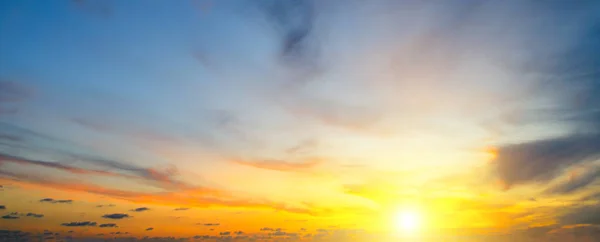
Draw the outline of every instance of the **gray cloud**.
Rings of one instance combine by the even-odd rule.
[[[5,210],[6,208],[6,206],[4,205],[0,205],[0,210]]]
[[[19,217],[11,213],[12,214],[9,214],[2,216],[2,219],[19,219]]]
[[[572,209],[567,209],[566,213],[559,217],[559,223],[566,225],[585,224],[600,225],[600,204],[596,204],[592,205],[579,206]]]
[[[582,174],[577,174],[573,176],[567,181],[562,182],[550,188],[546,191],[547,193],[558,194],[565,194],[574,192],[594,182],[600,175],[600,167],[593,167],[588,169]]]
[[[27,213],[26,216],[28,217],[41,218],[45,216],[42,214],[31,213]]]
[[[185,211],[191,209],[189,208],[181,207],[183,208],[175,208],[174,211]]]
[[[147,231],[151,231],[155,229],[151,227],[144,229]]]
[[[102,228],[112,228],[119,227],[114,223],[107,223],[105,224],[100,224],[99,227]]]
[[[38,201],[40,202],[57,203],[66,204],[70,204],[74,201],[69,199],[67,200],[56,200],[52,198],[45,198]]]
[[[74,222],[64,223],[60,224],[63,226],[72,227],[79,227],[92,226],[96,226],[97,224],[96,222],[86,221],[83,221],[79,222]]]
[[[145,207],[141,207],[137,208],[130,210],[136,212],[141,212],[150,210],[149,208]]]
[[[537,181],[546,181],[552,179],[565,168],[573,164],[589,161],[600,157],[600,134],[581,134],[551,139],[534,141],[525,143],[504,146],[499,149],[496,161],[499,176],[503,180],[507,187],[519,184]],[[580,185],[585,185],[587,182],[580,182]]]
[[[131,217],[127,214],[115,213],[113,214],[106,214],[102,216],[103,218],[114,219],[120,219],[127,218]]]

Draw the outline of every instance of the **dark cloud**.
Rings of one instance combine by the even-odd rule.
[[[41,218],[45,216],[42,214],[31,213],[27,213],[26,216],[28,217]]]
[[[114,219],[120,219],[127,218],[131,217],[127,214],[117,213],[113,213],[115,214],[106,214],[102,216],[103,218]]]
[[[504,146],[499,149],[496,161],[499,176],[508,188],[516,184],[519,184],[538,181],[546,181],[552,179],[565,168],[573,164],[589,161],[600,157],[600,134],[588,134],[584,135],[575,135],[551,139],[541,140],[518,144]],[[579,181],[579,185],[584,185],[588,183]]]
[[[191,208],[187,208],[183,207],[181,208],[175,208],[174,211],[183,211],[188,210]]]
[[[42,199],[39,202],[57,203],[68,204],[70,204],[74,201],[72,200],[57,200],[50,198],[46,198]]]
[[[227,231],[225,231],[223,232],[218,233],[222,236],[225,235],[231,235],[231,232]]]
[[[150,227],[145,229],[147,230],[145,231],[151,231],[155,229],[151,227]]]
[[[108,228],[119,227],[114,223],[107,223],[105,224],[100,224],[99,227],[104,228]]]
[[[2,219],[19,219],[19,217],[14,215],[15,214],[8,214],[3,216],[2,215]]]
[[[95,222],[87,221],[84,221],[80,222],[74,222],[64,223],[60,224],[63,226],[72,227],[78,227],[91,226],[95,226],[98,224]]]
[[[2,210],[6,209],[6,206],[4,205],[0,205],[0,210]]]
[[[145,207],[141,207],[137,208],[130,210],[136,212],[141,212],[150,210],[149,208]]]

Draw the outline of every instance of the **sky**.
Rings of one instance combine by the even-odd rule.
[[[58,0],[52,1],[0,0],[0,197],[0,238],[57,241],[102,241],[106,239],[152,241],[290,241],[592,241],[600,235],[600,1],[459,0],[455,1],[381,0],[190,0],[172,1]]]

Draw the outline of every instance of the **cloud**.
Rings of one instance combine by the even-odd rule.
[[[216,226],[220,226],[220,224],[218,223],[200,223],[197,225],[201,225],[209,227]]]
[[[41,142],[22,142],[6,144],[19,150],[25,150],[37,152],[41,150],[52,154],[60,160],[81,162],[114,170],[109,172],[101,170],[86,169],[64,164],[60,162],[54,162],[27,158],[12,154],[8,154],[0,152],[0,161],[29,165],[37,165],[57,169],[76,174],[90,174],[108,176],[118,176],[126,178],[136,178],[152,182],[149,183],[167,189],[173,190],[192,189],[209,189],[178,181],[175,177],[178,173],[177,167],[173,166],[163,169],[141,167],[121,161],[106,158],[101,155],[88,154],[82,153],[75,153],[58,148],[50,148],[58,145],[62,145],[86,150],[84,147],[47,135],[28,129],[6,123],[0,122],[0,130],[9,134],[1,134],[0,139],[3,137],[8,137],[12,140],[35,140]],[[46,143],[51,146],[40,146],[36,143]]]
[[[239,207],[261,209],[272,209],[294,213],[315,215],[314,207],[296,206],[292,206],[286,203],[276,202],[264,199],[255,199],[251,200],[241,197],[237,197],[232,194],[224,192],[214,192],[214,190],[207,190],[203,189],[197,190],[186,190],[178,192],[155,192],[157,193],[128,191],[104,187],[90,184],[86,184],[79,181],[59,181],[49,180],[42,177],[12,173],[8,173],[12,179],[10,181],[22,186],[32,186],[47,189],[47,188],[96,194],[129,201],[147,204],[155,204],[173,206],[207,207],[211,206],[230,207]],[[131,210],[133,211],[145,211],[149,208],[144,207]],[[0,181],[4,181],[1,176]]]
[[[191,209],[189,208],[181,207],[183,208],[175,208],[174,211],[185,211]]]
[[[33,90],[26,86],[21,83],[4,79],[0,79],[0,103],[11,102],[17,102],[25,100],[33,96]]]
[[[87,221],[84,221],[80,222],[74,222],[64,223],[60,224],[63,226],[72,227],[78,227],[91,226],[95,226],[98,224],[95,222]]]
[[[149,208],[145,207],[141,207],[137,208],[130,210],[136,212],[141,212],[150,210]]]
[[[567,212],[560,216],[559,217],[559,222],[564,225],[590,224],[593,225],[600,225],[600,204],[596,204],[592,205],[588,205],[578,206],[574,208],[566,208]]]
[[[569,180],[560,183],[553,186],[546,190],[547,193],[556,194],[566,194],[571,193],[577,191],[586,186],[594,182],[600,175],[600,167],[592,167],[587,169],[581,174],[573,174]]]
[[[6,206],[4,205],[0,205],[0,210],[5,210],[6,208]]]
[[[72,200],[57,200],[50,198],[45,198],[38,201],[40,202],[57,203],[66,204],[70,204],[74,201]]]
[[[318,38],[315,37],[314,27],[314,23],[316,16],[316,10],[314,2],[309,0],[305,1],[264,1],[257,4],[258,9],[264,16],[275,32],[280,35],[279,57],[283,64],[293,69],[302,71],[304,73],[309,73],[314,72],[319,67],[316,63],[318,59]]]
[[[322,164],[322,160],[318,159],[310,159],[312,160],[307,160],[300,162],[290,162],[279,160],[272,160],[252,161],[234,160],[233,162],[237,164],[254,167],[256,168],[263,169],[279,171],[288,172],[292,172],[307,171],[321,164]]]
[[[547,181],[553,178],[565,168],[571,165],[595,159],[600,157],[600,140],[600,134],[586,134],[584,135],[574,135],[550,139],[534,141],[523,143],[504,146],[499,149],[495,162],[498,174],[508,189],[513,185],[539,181]],[[579,184],[586,185],[585,180]]]
[[[147,231],[151,231],[155,229],[151,227],[144,229]]]
[[[24,158],[0,153],[0,162],[8,162],[20,164],[31,165],[36,165],[51,168],[57,169],[65,171],[76,174],[91,174],[95,175],[116,176],[123,176],[123,175],[105,171],[85,169],[71,166],[62,164],[58,162],[53,162],[38,160],[26,159]]]
[[[2,216],[2,219],[19,219],[19,217],[12,214],[9,214]]]
[[[27,213],[26,216],[28,217],[41,218],[45,216],[43,214]]]
[[[105,205],[97,205],[96,207],[100,208],[105,207],[115,207],[115,205],[113,204],[109,204]]]
[[[102,216],[103,218],[114,219],[120,219],[127,218],[131,217],[127,214],[124,214],[117,213],[113,214],[106,214]]]
[[[231,232],[227,231],[225,231],[223,232],[218,233],[222,236],[225,235],[231,235]]]
[[[119,227],[114,223],[107,223],[105,224],[100,224],[99,227],[102,228],[114,228]]]

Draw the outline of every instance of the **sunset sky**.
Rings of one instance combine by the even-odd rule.
[[[249,241],[381,242],[394,241],[592,241],[600,237],[600,1],[454,0],[450,1],[386,0],[179,0],[126,1],[106,0],[0,0],[0,216],[0,239],[92,240],[114,238],[244,242]]]

